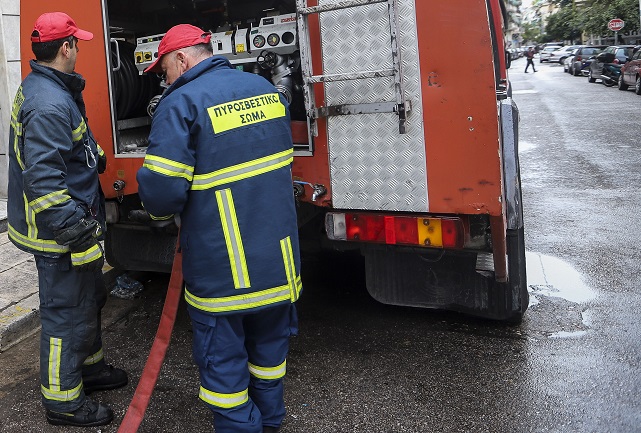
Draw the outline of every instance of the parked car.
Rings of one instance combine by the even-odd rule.
[[[563,64],[564,60],[571,54],[573,50],[579,47],[579,45],[571,45],[569,46],[565,46],[555,50],[551,53],[548,59],[549,63],[556,63]]]
[[[563,62],[564,72],[569,73],[570,73],[570,68],[574,60],[574,58],[579,49],[575,47],[571,52],[564,60]]]
[[[598,79],[602,80],[606,85],[610,83],[608,79],[603,79],[602,75],[606,66],[612,65],[618,69],[632,57],[635,46],[633,45],[618,45],[614,46],[609,46],[596,56],[590,56],[594,57],[594,61],[590,64],[588,71],[588,81],[593,84]],[[617,75],[615,83],[619,80]]]
[[[633,86],[636,94],[641,96],[641,49],[637,49],[631,59],[622,67],[618,85],[619,90],[627,90],[629,86]]]
[[[593,61],[592,57],[594,57],[604,50],[608,46],[604,45],[592,45],[588,46],[583,46],[578,48],[571,60],[571,63],[568,68],[569,73],[575,76],[581,76],[579,75],[587,76],[590,63]]]
[[[552,52],[560,48],[563,48],[559,45],[549,45],[542,48],[539,52],[539,59],[540,63],[546,62],[549,61]]]

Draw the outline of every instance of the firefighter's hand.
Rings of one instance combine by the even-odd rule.
[[[100,152],[98,156],[97,167],[98,173],[101,174],[106,170],[107,162],[107,158],[103,151],[101,154]]]
[[[58,244],[69,246],[72,264],[75,270],[82,271],[96,271],[101,270],[104,264],[104,253],[97,239],[100,234],[100,226],[98,221],[81,219],[75,224],[67,228],[59,230],[54,233],[55,239]]]
[[[84,243],[70,247],[71,255],[71,260],[74,270],[81,272],[93,272],[100,271],[104,264],[104,254],[100,244],[95,238],[91,238]]]
[[[97,220],[87,220],[83,218],[78,221],[78,222],[71,226],[55,231],[54,236],[55,241],[60,245],[68,246],[72,249],[85,244],[89,240],[97,238],[100,234],[100,226]]]

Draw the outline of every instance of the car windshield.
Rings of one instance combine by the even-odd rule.
[[[631,57],[633,53],[633,48],[622,48],[617,51],[617,57]]]

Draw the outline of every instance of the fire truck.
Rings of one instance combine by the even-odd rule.
[[[177,233],[177,222],[150,220],[137,195],[136,173],[143,163],[153,112],[166,86],[160,77],[142,72],[155,59],[162,35],[175,24],[190,23],[212,32],[213,54],[227,57],[235,68],[269,79],[290,104],[294,150],[292,193],[296,197],[301,231],[316,237],[322,245],[344,250],[358,250],[364,256],[366,287],[373,298],[385,304],[451,310],[495,320],[518,322],[528,307],[523,220],[518,152],[518,110],[511,96],[504,47],[503,27],[507,17],[503,0],[20,0],[22,75],[29,73],[28,61],[32,56],[28,34],[40,13],[57,10],[69,13],[81,28],[94,32],[94,40],[82,43],[76,70],[87,79],[85,98],[89,124],[110,162],[100,180],[107,200],[106,258],[112,266],[128,270],[170,271]],[[256,215],[256,224],[278,224]]]

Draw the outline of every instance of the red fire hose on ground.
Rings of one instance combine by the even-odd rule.
[[[155,338],[136,390],[117,433],[133,433],[137,432],[147,408],[162,366],[171,337],[176,317],[178,307],[183,288],[182,257],[178,240],[169,285],[162,313]]]

